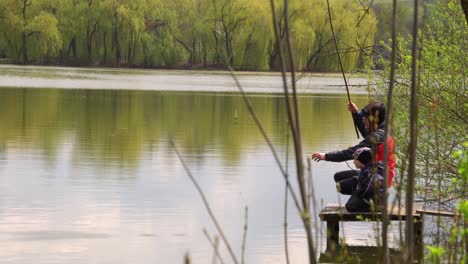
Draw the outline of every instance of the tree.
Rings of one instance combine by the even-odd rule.
[[[168,10],[174,10],[174,14],[176,18],[172,19],[173,23],[171,26],[171,31],[178,44],[182,46],[182,47],[188,55],[187,64],[190,68],[201,61],[203,44],[202,39],[204,38],[203,33],[208,30],[207,23],[205,23],[207,10],[206,1],[196,0],[177,0],[172,2],[168,3]]]
[[[20,8],[16,1],[6,0],[1,0],[0,5],[3,7],[0,12],[0,30],[1,34],[0,43],[0,47],[6,55],[14,58],[18,61],[21,61],[22,51],[21,42],[20,37],[24,27],[22,19],[20,14],[14,11]]]
[[[58,20],[52,12],[55,10],[49,8],[46,2],[40,1],[26,0],[18,1],[4,0],[1,5],[5,7],[0,18],[5,22],[4,26],[0,27],[3,36],[7,43],[7,51],[11,52],[17,60],[25,64],[30,62],[31,57],[37,60],[48,60],[49,56],[56,56],[61,48],[62,42],[61,34],[58,29]],[[35,45],[30,44],[30,39],[35,39]]]
[[[58,29],[58,21],[56,17],[52,14],[41,11],[38,15],[31,19],[31,21],[27,24],[24,32],[27,32],[27,38],[31,37],[35,39],[36,41],[35,49],[39,50],[38,51],[39,57],[46,56],[47,58],[51,55],[57,54],[62,45],[62,39],[60,33]],[[25,56],[25,62],[27,62],[27,56]]]
[[[278,70],[278,50],[274,41],[273,29],[270,23],[271,17],[268,2],[240,0],[137,0],[133,1],[125,0],[0,0],[2,8],[0,12],[0,55],[11,58],[18,62],[27,63],[46,63],[49,58],[64,64],[83,64],[138,65],[148,67],[177,67],[181,66],[226,67],[225,61],[236,69],[255,70]],[[291,26],[291,39],[295,48],[295,68],[300,69],[335,70],[337,66],[336,58],[329,41],[330,37],[321,0],[300,0],[292,2],[288,16]],[[332,2],[339,41],[346,69],[353,70],[364,65],[367,60],[365,49],[373,42],[375,31],[375,17],[371,9],[364,17],[364,9],[353,0],[340,1],[336,0]],[[278,10],[276,15],[280,18],[280,34],[284,40],[284,15],[282,10]],[[40,46],[34,45],[32,40],[40,42]],[[354,26],[363,17],[359,27]]]
[[[234,65],[234,49],[233,47],[234,37],[240,28],[247,19],[247,16],[245,15],[247,6],[238,0],[237,1],[221,0],[219,8],[219,13],[215,15],[216,26],[215,31],[217,35],[223,42],[226,60],[230,65]]]
[[[87,57],[88,63],[92,63],[92,43],[98,29],[98,25],[100,21],[101,17],[100,15],[100,11],[96,4],[93,5],[93,0],[87,0],[87,5],[85,13],[86,15],[86,43]]]

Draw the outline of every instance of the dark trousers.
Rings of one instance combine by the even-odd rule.
[[[346,171],[337,172],[334,176],[334,179],[337,184],[337,190],[341,193],[347,195],[351,195],[345,206],[349,212],[370,212],[370,205],[362,198],[360,196],[357,191],[358,180],[359,170],[348,170]]]

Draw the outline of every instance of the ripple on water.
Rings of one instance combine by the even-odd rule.
[[[73,231],[61,231],[43,230],[38,231],[16,232],[10,233],[14,239],[19,240],[26,241],[49,240],[63,240],[84,239],[104,239],[112,237],[108,234],[102,233],[93,233]]]

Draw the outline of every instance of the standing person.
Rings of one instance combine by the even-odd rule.
[[[370,103],[360,110],[358,108],[354,103],[350,102],[348,105],[348,109],[352,114],[356,126],[364,138],[359,144],[344,150],[325,153],[321,152],[316,152],[311,155],[311,158],[316,161],[324,160],[325,161],[340,162],[354,159],[353,158],[353,154],[358,148],[367,147],[373,150],[376,155],[373,156],[373,161],[383,161],[384,139],[385,133],[384,129],[385,123],[385,107],[383,103],[379,102]],[[390,187],[393,181],[395,164],[393,152],[393,137],[388,137],[388,159],[387,163],[388,169],[388,187]],[[335,173],[334,177],[335,183],[358,175],[360,171],[354,170],[347,170]]]
[[[337,182],[336,186],[338,191],[343,194],[351,195],[345,206],[349,212],[361,212],[380,211],[383,192],[383,164],[379,161],[375,163],[372,162],[373,157],[372,150],[367,147],[363,147],[356,150],[353,155],[355,165],[358,170],[358,175]]]

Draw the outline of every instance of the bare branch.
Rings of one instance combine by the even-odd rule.
[[[206,229],[203,229],[203,232],[205,236],[209,242],[212,247],[214,252],[212,262],[214,264],[217,258],[219,260],[221,264],[224,264],[224,262],[221,256],[218,251],[219,239],[216,235],[214,238],[214,241],[212,241]]]
[[[245,210],[245,218],[244,229],[242,245],[241,250],[242,248],[241,259],[241,263],[244,264],[245,262],[245,250],[246,240],[248,225],[248,208],[246,205]]]
[[[284,243],[285,251],[286,263],[289,264],[290,262],[289,254],[288,241],[288,192],[288,188],[286,184],[285,186],[285,190],[284,195],[285,193],[284,204]],[[286,177],[287,178],[289,177],[288,173],[289,155],[289,130],[286,130],[286,153],[285,157]]]
[[[366,8],[362,17],[361,17],[356,25],[357,28],[358,26],[359,28],[360,24],[365,17],[365,16],[369,14],[369,10],[373,4],[374,2],[374,0],[372,0],[369,4],[367,8]],[[360,4],[363,5],[363,3]]]
[[[207,199],[203,192],[203,191],[198,183],[192,174],[182,157],[175,145],[174,141],[171,138],[169,142],[173,149],[190,179],[196,188],[200,195],[202,199],[206,209],[218,232],[225,244],[232,258],[233,262],[237,264],[239,263],[226,237],[211,208]]]
[[[418,111],[417,89],[418,89],[417,63],[418,59],[418,25],[419,21],[418,9],[419,7],[418,0],[415,0],[414,5],[414,21],[413,28],[412,61],[411,88],[410,111],[410,134],[409,151],[408,182],[406,190],[406,215],[412,215],[413,211],[414,189],[416,174],[416,159],[417,139],[418,133],[417,129]],[[414,224],[411,217],[406,218],[405,255],[405,262],[409,263],[413,262],[413,253],[414,244],[413,242],[414,238],[413,236]]]
[[[383,250],[382,263],[386,264],[390,262],[388,243],[388,217],[388,177],[389,171],[388,166],[389,148],[388,141],[390,129],[391,119],[391,115],[393,110],[392,99],[395,80],[396,56],[396,44],[397,40],[396,38],[397,4],[397,0],[393,0],[392,25],[392,47],[391,64],[389,81],[390,81],[387,98],[387,110],[386,114],[385,119],[386,120],[384,129],[385,133],[384,138],[384,176],[383,187],[384,191],[383,196],[383,203],[382,226],[382,244]]]

